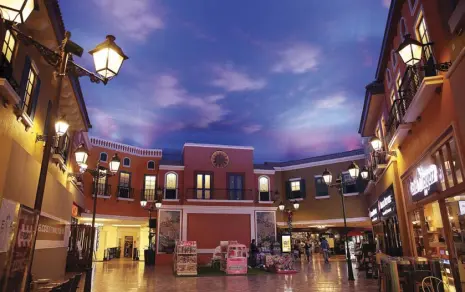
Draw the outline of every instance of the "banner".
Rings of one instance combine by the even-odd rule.
[[[14,222],[16,218],[18,204],[12,201],[5,199],[3,199],[1,203],[0,210],[0,252],[7,252],[9,247],[10,242],[11,242],[14,235]]]
[[[160,219],[159,217],[158,242],[158,253],[168,253],[170,254],[174,252],[175,244],[176,240],[180,240],[181,226],[181,211],[175,210],[160,210],[159,213]]]
[[[32,252],[33,241],[39,218],[39,214],[34,210],[22,205],[20,205],[18,216],[18,221],[15,227],[16,227],[13,245],[8,255],[6,269],[2,283],[3,291],[16,292],[24,291],[29,268],[29,263]]]
[[[65,237],[65,229],[66,225],[57,220],[41,215],[40,216],[38,229],[37,240],[63,241],[64,241]]]

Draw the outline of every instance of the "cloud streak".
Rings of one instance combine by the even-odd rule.
[[[254,78],[244,72],[232,69],[225,66],[217,66],[213,68],[215,76],[211,83],[212,86],[224,89],[228,92],[249,91],[254,91],[262,89],[266,86],[267,83],[265,79],[261,78]]]
[[[291,45],[277,53],[279,58],[279,60],[274,64],[272,68],[272,72],[279,73],[285,73],[302,74],[313,70],[317,70],[318,61],[321,56],[320,49],[312,45],[304,43],[297,43]]]

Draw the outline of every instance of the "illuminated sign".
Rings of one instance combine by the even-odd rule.
[[[380,200],[379,206],[380,204],[380,209],[384,209],[387,206],[392,203],[392,195],[388,195],[390,196],[386,196],[381,202]]]
[[[431,188],[433,186],[438,182],[438,170],[436,165],[432,164],[427,167],[418,167],[416,172],[416,176],[412,178],[409,187],[410,193],[413,197],[421,193],[423,193],[425,197],[428,195]]]
[[[393,213],[394,213],[396,209],[394,193],[393,194],[393,189],[394,188],[390,187],[381,195],[378,201],[378,206],[379,212],[382,217],[387,217]]]
[[[394,210],[391,208],[387,208],[389,209],[383,210],[382,215],[385,216],[392,212]]]
[[[283,235],[282,238],[282,252],[291,252],[291,236],[289,235]]]
[[[372,222],[374,222],[378,220],[379,220],[378,204],[377,201],[373,207],[369,209],[369,217],[370,217]]]

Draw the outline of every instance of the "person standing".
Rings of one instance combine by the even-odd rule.
[[[321,241],[321,249],[322,249],[325,262],[326,263],[330,262],[329,261],[329,244],[327,240],[323,237]]]
[[[251,267],[255,267],[256,265],[256,257],[258,253],[258,248],[256,244],[256,240],[254,239],[253,239],[250,245],[250,265]]]
[[[305,252],[307,257],[307,261],[310,262],[311,250],[312,246],[310,241],[307,241],[305,244]]]

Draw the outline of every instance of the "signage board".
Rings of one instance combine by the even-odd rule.
[[[381,217],[388,217],[393,214],[394,214],[396,210],[396,206],[393,188],[392,187],[392,186],[389,188],[379,197],[378,202],[378,216]]]
[[[409,191],[413,201],[417,201],[425,197],[438,190],[439,172],[438,167],[434,164],[430,164],[430,165],[418,167],[412,175],[408,185]]]
[[[460,215],[464,215],[465,213],[465,201],[459,201],[458,204],[459,202],[459,207]]]
[[[377,200],[373,206],[369,208],[369,216],[373,224],[374,223],[378,221],[380,216],[379,217],[378,202]]]
[[[291,236],[289,235],[282,235],[282,252],[288,253],[291,252]]]
[[[5,199],[3,199],[1,203],[0,210],[0,252],[7,252],[9,248],[11,240],[14,235],[14,222],[16,218],[17,212],[18,204],[12,201]]]
[[[13,243],[9,253],[5,272],[3,275],[7,281],[3,281],[3,291],[10,291],[14,292],[24,291],[28,274],[30,258],[32,254],[33,242],[38,223],[39,215],[36,211],[20,204],[18,214],[16,228]]]
[[[72,217],[78,217],[79,215],[79,207],[73,203],[71,213],[72,213]]]
[[[57,220],[41,215],[40,214],[38,229],[37,240],[63,241],[65,238],[65,229],[66,225]]]

